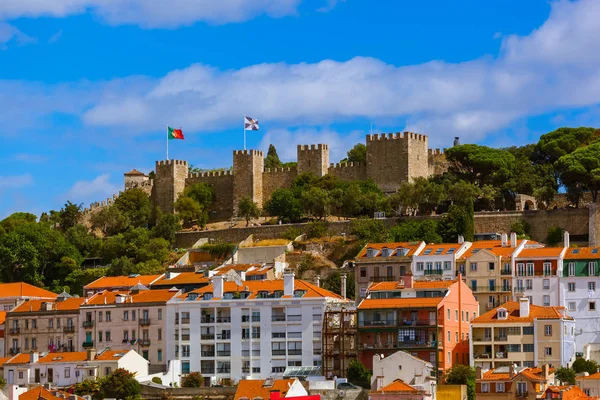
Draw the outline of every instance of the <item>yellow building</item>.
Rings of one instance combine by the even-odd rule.
[[[564,307],[546,307],[530,305],[528,298],[522,298],[517,302],[511,301],[485,313],[471,322],[471,340],[470,344],[471,366],[481,367],[485,370],[506,366],[532,367],[544,364],[557,368],[565,366],[573,361],[575,356],[575,323],[574,319],[565,315]]]
[[[537,400],[546,390],[549,386],[554,385],[554,369],[550,368],[548,364],[544,364],[541,368],[527,368],[519,369],[512,366],[508,367],[502,367],[483,372],[481,368],[476,368],[476,384],[475,391],[477,400]]]

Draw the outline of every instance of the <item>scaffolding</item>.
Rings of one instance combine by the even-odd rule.
[[[328,305],[325,311],[324,319],[323,342],[322,369],[323,375],[327,378],[340,377],[345,378],[348,366],[352,360],[357,358],[357,311],[355,306],[351,305]]]

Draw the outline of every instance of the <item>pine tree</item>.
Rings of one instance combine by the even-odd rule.
[[[278,156],[277,151],[274,145],[270,143],[266,158],[265,159],[265,168],[281,168],[282,164]]]

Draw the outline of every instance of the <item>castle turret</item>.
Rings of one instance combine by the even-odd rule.
[[[233,152],[233,204],[234,212],[236,212],[238,203],[243,197],[248,196],[262,208],[263,203],[263,194],[262,190],[263,182],[264,160],[262,151],[254,150],[238,150]]]
[[[152,191],[152,196],[156,205],[164,212],[172,213],[175,210],[173,204],[177,199],[179,195],[185,188],[185,182],[188,175],[188,165],[187,161],[179,160],[167,160],[165,161],[157,161],[156,164],[154,185]]]
[[[328,173],[329,165],[329,149],[327,144],[320,144],[314,145],[298,145],[297,150],[297,168],[298,174],[309,172],[319,177],[326,175]]]

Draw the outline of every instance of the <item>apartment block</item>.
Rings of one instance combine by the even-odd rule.
[[[411,268],[415,280],[419,280],[428,278],[443,279],[455,279],[458,273],[457,266],[457,261],[467,250],[473,244],[469,242],[445,244],[427,244],[419,251],[414,254]]]
[[[565,247],[545,247],[541,248],[524,248],[515,258],[515,279],[514,290],[515,298],[519,298],[525,296],[529,298],[531,304],[546,306],[559,306],[562,304],[559,285],[563,269],[563,257],[567,250]]]
[[[27,300],[6,314],[5,347],[5,355],[15,355],[22,352],[38,351],[49,352],[70,352],[78,350],[79,307],[84,302],[84,298],[74,298],[64,292],[55,299],[49,300]]]
[[[389,355],[399,350],[405,350],[414,356],[433,364],[437,370],[444,371],[456,364],[468,364],[470,321],[477,316],[478,305],[471,291],[462,280],[460,274],[458,280],[432,281],[415,281],[409,272],[402,280],[395,282],[385,282],[375,283],[369,288],[366,298],[362,300],[358,306],[358,326],[360,359],[367,368],[372,369],[373,356],[377,354]]]
[[[326,306],[333,304],[351,304],[336,294],[301,280],[296,280],[293,274],[286,273],[283,280],[225,282],[222,275],[214,275],[210,285],[174,298],[168,302],[167,315],[166,337],[176,339],[167,348],[167,359],[181,360],[183,374],[199,371],[205,378],[207,384],[236,381],[240,379],[262,379],[283,373],[288,366],[321,366],[323,319]]]
[[[9,311],[11,310],[25,300],[53,300],[57,298],[57,294],[35,286],[22,282],[15,282],[11,283],[0,283],[0,310],[5,311]]]
[[[569,365],[575,358],[575,322],[573,318],[566,315],[564,307],[547,307],[531,305],[528,297],[523,297],[517,302],[511,301],[485,313],[471,322],[471,366],[480,367],[485,370],[508,366],[531,367],[547,364],[556,368]]]
[[[150,373],[162,372],[166,371],[167,361],[166,353],[168,347],[173,347],[173,336],[168,336],[167,329],[166,306],[168,301],[182,292],[178,290],[150,290],[142,285],[137,285],[130,290],[113,292],[103,291],[85,299],[80,307],[79,316],[80,326],[79,331],[79,341],[82,349],[95,349],[99,351],[116,347],[134,350],[150,362]]]
[[[554,384],[554,374],[555,370],[545,363],[541,368],[516,368],[512,366],[499,367],[484,372],[480,367],[476,367],[476,386],[475,391],[477,400],[536,400],[545,393],[546,389]]]

